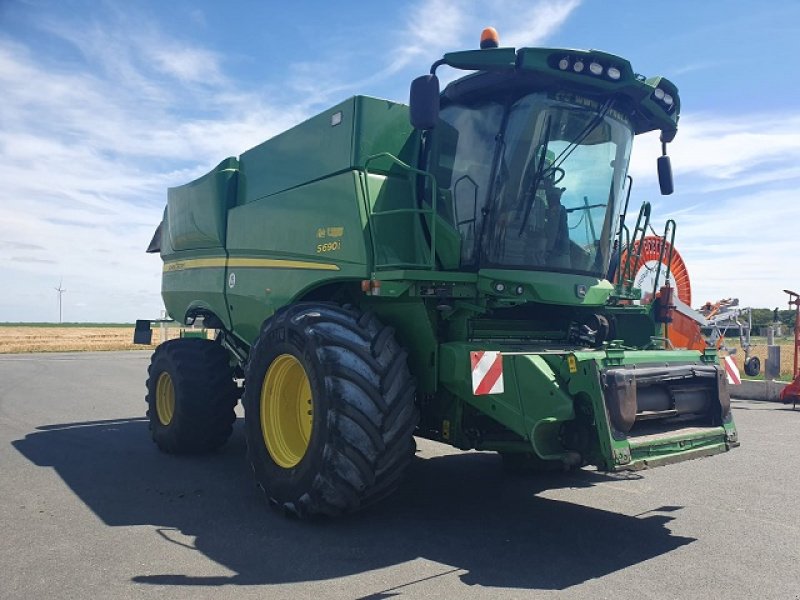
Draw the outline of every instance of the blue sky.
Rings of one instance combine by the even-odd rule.
[[[654,225],[660,231],[666,218],[678,220],[677,244],[692,277],[693,304],[737,296],[743,305],[786,308],[783,288],[800,288],[800,234],[800,89],[797,66],[800,1],[674,1],[668,4],[620,0],[605,2],[587,0],[463,2],[420,0],[408,3],[143,1],[139,2],[0,0],[0,282],[0,321],[55,321],[58,317],[56,286],[63,280],[64,321],[124,321],[160,315],[160,258],[143,253],[163,210],[168,186],[182,184],[204,173],[226,156],[235,155],[351,95],[364,94],[406,102],[409,82],[446,51],[476,47],[482,27],[493,24],[500,32],[502,45],[595,48],[625,56],[639,74],[669,76],[681,90],[682,114],[678,135],[670,147],[676,184],[674,196],[660,197],[654,176],[659,147],[656,135],[637,137],[631,171],[635,178],[632,207],[647,199],[653,202]]]

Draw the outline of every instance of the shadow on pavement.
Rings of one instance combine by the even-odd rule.
[[[591,486],[611,478],[589,471],[528,478],[505,476],[496,454],[469,453],[414,460],[402,489],[387,501],[367,511],[343,519],[297,522],[270,510],[255,487],[245,459],[245,444],[240,421],[229,443],[216,454],[199,457],[179,457],[161,454],[149,440],[148,424],[142,419],[63,424],[43,427],[12,444],[37,466],[52,467],[79,498],[108,526],[152,525],[165,541],[202,554],[237,573],[229,577],[192,577],[179,573],[134,576],[133,581],[145,584],[206,586],[272,584],[337,578],[400,564],[420,557],[453,566],[466,584],[533,589],[563,589],[665,554],[695,540],[673,535],[664,525],[673,518],[659,513],[674,512],[681,507],[659,507],[642,515],[628,516],[535,495],[545,489]]]

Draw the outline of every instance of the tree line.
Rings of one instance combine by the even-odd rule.
[[[777,321],[782,324],[791,331],[795,327],[796,311],[792,309],[781,310],[777,308],[773,309],[761,308],[752,308],[752,324],[754,329],[761,327],[765,327],[772,324]]]

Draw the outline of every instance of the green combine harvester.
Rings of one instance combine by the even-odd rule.
[[[273,504],[299,516],[353,512],[386,496],[398,486],[415,450],[414,435],[461,448],[498,452],[509,470],[594,467],[606,471],[635,470],[720,453],[738,445],[726,378],[714,348],[704,352],[670,349],[666,336],[673,309],[670,287],[662,287],[651,305],[636,303],[642,292],[632,285],[638,257],[620,250],[634,247],[648,227],[649,205],[644,205],[633,233],[624,224],[632,181],[626,174],[634,135],[660,129],[664,152],[657,162],[662,194],[673,192],[666,146],[676,135],[680,104],[676,86],[663,77],[643,78],[621,57],[597,51],[500,47],[488,29],[478,50],[448,53],[412,84],[410,106],[357,95],[236,157],[227,158],[205,176],[169,191],[165,214],[148,250],[163,258],[163,300],[171,318],[217,330],[216,340],[182,338],[158,345],[151,359],[146,397],[152,438],[162,451],[177,453],[207,452],[221,446],[231,434],[237,400],[243,400],[249,460],[257,481]],[[440,90],[435,70],[445,66],[471,72]],[[149,321],[138,323],[138,340],[149,343]]]

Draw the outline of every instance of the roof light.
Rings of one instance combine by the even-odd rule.
[[[598,75],[598,76],[602,74],[604,69],[602,65],[596,62],[592,62],[589,66],[589,71],[594,75]]]
[[[621,77],[621,71],[616,67],[611,67],[607,70],[607,74],[610,79],[615,80],[619,80]]]
[[[491,27],[487,27],[482,31],[480,39],[480,48],[483,49],[491,48],[495,48],[499,47],[499,37],[498,33],[495,28]]]
[[[559,61],[558,65],[559,69],[563,71],[568,69],[570,65],[570,63],[569,58],[565,57]]]
[[[584,64],[581,60],[577,60],[573,65],[573,70],[577,73],[578,73],[582,72],[584,68]]]
[[[665,94],[664,90],[660,88],[656,88],[654,92],[654,96],[659,100],[663,100],[665,96]]]

